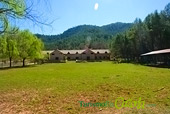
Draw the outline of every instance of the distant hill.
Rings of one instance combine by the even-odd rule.
[[[118,33],[123,32],[130,28],[133,24],[131,23],[123,23],[117,22],[119,23],[115,23],[99,27],[100,26],[86,25],[82,25],[71,28],[61,34],[57,35],[46,35],[36,34],[37,37],[41,38],[45,45],[45,49],[47,50],[56,49],[56,48],[61,49],[82,49],[86,47],[94,48],[107,48],[109,47],[109,43],[110,41],[113,37],[115,35]]]

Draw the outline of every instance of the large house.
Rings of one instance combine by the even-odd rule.
[[[110,51],[107,49],[92,49],[76,50],[59,50],[58,49],[54,50],[54,51],[50,53],[49,59],[53,61],[54,60],[59,60],[57,61],[64,60],[88,60],[86,61],[91,60],[110,60]]]

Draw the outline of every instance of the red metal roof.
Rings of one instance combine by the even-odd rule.
[[[162,50],[159,50],[146,53],[141,55],[141,56],[154,55],[159,54],[163,54],[170,53],[170,49],[166,49]]]

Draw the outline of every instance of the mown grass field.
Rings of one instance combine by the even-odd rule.
[[[38,66],[33,66],[24,68],[2,69],[0,71],[0,114],[56,114],[80,114],[84,113],[95,114],[129,114],[133,113],[135,114],[139,113],[144,114],[166,114],[170,113],[170,69],[157,68],[131,64],[115,64],[111,62],[87,63],[81,63],[70,62],[59,64],[58,63],[52,64],[46,64]],[[90,102],[94,103],[97,102],[114,101],[117,97],[122,97],[126,100],[131,99],[137,100],[141,97],[144,102],[145,100],[145,109],[127,108],[117,109],[114,107],[80,107],[80,103],[78,101]],[[154,104],[154,106],[148,105],[150,104]]]

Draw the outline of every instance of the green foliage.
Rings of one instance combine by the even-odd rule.
[[[141,110],[135,108],[131,109],[129,108],[120,110],[128,114],[169,114],[170,112],[169,108],[170,104],[170,70],[166,69],[142,66],[143,65],[125,64],[114,64],[111,62],[81,63],[69,62],[66,64],[45,64],[40,66],[32,67],[20,68],[5,70],[0,70],[0,99],[3,103],[3,107],[0,111],[1,112],[5,111],[9,108],[9,104],[16,106],[9,110],[15,114],[21,111],[25,111],[26,108],[28,113],[29,112],[37,114],[40,113],[54,113],[54,114],[62,112],[69,114],[69,111],[71,111],[75,114],[82,114],[89,113],[94,114],[97,112],[101,113],[103,111],[107,114],[108,112],[112,114],[116,111],[118,112],[121,111],[114,108],[102,108],[102,111],[98,108],[84,108],[80,107],[78,101],[91,102],[93,103],[111,101],[109,102],[114,102],[119,97],[123,97],[127,99],[131,99],[136,100],[141,97],[146,104],[145,108]],[[155,107],[147,107],[148,104],[155,104]],[[43,107],[50,107],[50,111],[49,109]]]
[[[1,35],[0,37],[0,58],[5,58],[7,50],[7,45],[6,38],[3,38]]]
[[[19,56],[22,58],[29,58],[27,57],[33,58],[37,58],[41,57],[41,51],[43,47],[43,45],[41,41],[42,40],[40,40],[35,36],[32,34],[27,30],[23,31],[21,31],[18,35],[17,44],[18,42]]]
[[[170,33],[170,17],[167,15],[170,9],[169,4],[165,7],[165,10],[164,10],[159,13],[156,11],[153,13],[148,15],[143,22],[139,19],[136,19],[132,28],[125,32],[116,36],[112,42],[112,44],[111,48],[112,52],[115,57],[127,59],[132,60],[138,60],[140,55],[147,52],[155,50],[170,48],[170,37],[169,39]]]
[[[38,59],[43,58],[42,51],[42,50],[44,46],[43,42],[35,36],[34,35],[34,40],[31,46],[30,51],[31,55],[30,53],[30,57],[34,59]]]
[[[15,19],[16,18],[20,18],[24,16],[25,15],[26,7],[25,0],[0,0],[0,33],[4,33],[9,26],[9,18],[12,17]]]
[[[25,59],[29,58],[31,59],[35,59],[42,58],[42,52],[43,44],[37,37],[32,34],[27,30],[23,31],[21,31],[18,35],[18,39],[17,39],[19,54],[20,58],[24,59],[23,60],[23,67],[25,64]]]
[[[168,17],[170,17],[170,3],[166,5],[164,11],[165,15]]]
[[[6,56],[7,54],[8,58],[13,58],[18,56],[17,42],[15,37],[12,36],[14,35],[9,35],[11,34],[7,35],[4,36],[6,40],[7,43],[6,47],[7,45],[6,49],[7,51],[6,52]]]
[[[20,58],[23,59],[23,67],[25,64],[25,60],[28,59],[38,59],[43,58],[42,52],[43,46],[43,44],[41,40],[39,39],[34,35],[27,30],[23,31],[19,31],[18,33],[14,34],[5,34],[1,37],[0,38],[0,51],[1,53],[0,57],[3,58],[9,58],[10,62],[11,63],[12,59],[16,59]],[[11,64],[10,65],[11,68]]]
[[[0,49],[1,53],[0,57],[4,59],[7,58],[8,58],[10,62],[10,68],[11,66],[12,59],[19,57],[18,56],[18,52],[16,38],[15,39],[14,35],[10,34],[4,34],[0,39]]]
[[[100,27],[96,26],[88,25],[83,25],[71,28],[72,29],[69,29],[62,34],[58,35],[51,35],[53,36],[47,35],[43,35],[37,34],[36,36],[42,39],[42,40],[45,44],[45,49],[47,50],[52,49],[52,50],[57,48],[60,49],[83,49],[88,46],[89,47],[96,49],[96,48],[100,49],[101,48],[109,48],[109,45],[111,40],[114,35],[120,32],[122,32],[126,30],[132,26],[132,24],[130,23],[115,23],[113,24],[112,24]]]

